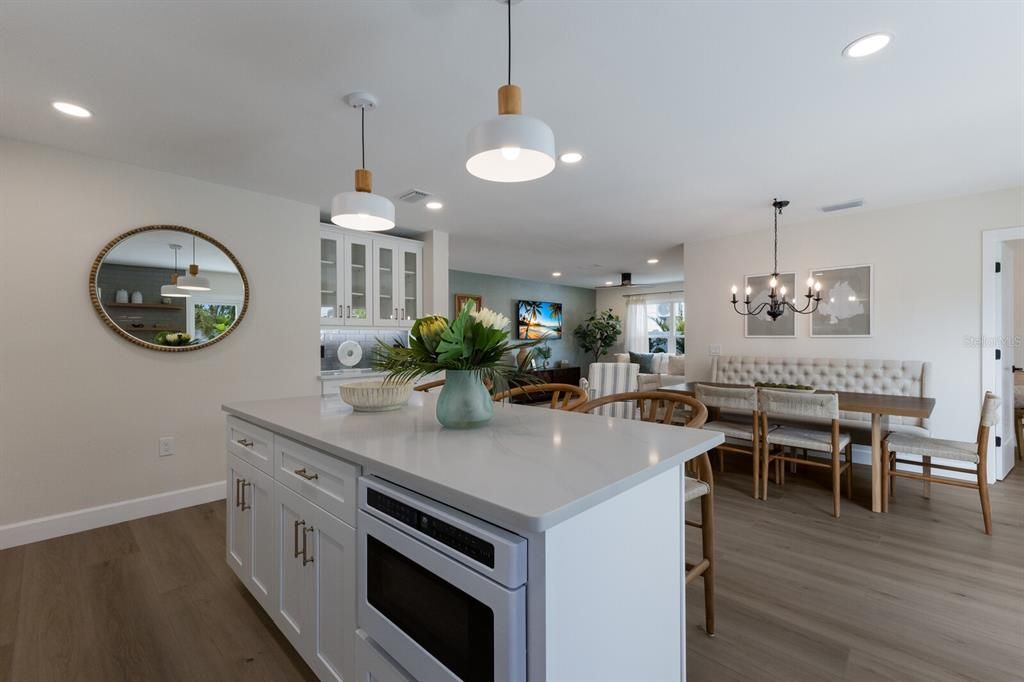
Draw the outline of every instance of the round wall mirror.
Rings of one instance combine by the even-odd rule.
[[[118,334],[133,343],[155,350],[173,352],[197,350],[224,339],[238,326],[244,317],[248,306],[248,282],[241,264],[226,247],[211,237],[190,228],[171,225],[152,225],[128,231],[108,243],[96,258],[91,271],[89,283],[92,302],[101,319]]]

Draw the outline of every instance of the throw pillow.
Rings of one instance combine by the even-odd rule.
[[[639,373],[644,374],[653,374],[653,367],[654,357],[653,353],[638,353],[630,352],[629,354],[631,363],[639,364]]]
[[[685,355],[670,355],[668,359],[668,374],[672,375],[681,376],[685,375]]]

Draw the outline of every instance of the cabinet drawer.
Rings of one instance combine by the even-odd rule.
[[[270,431],[228,415],[226,427],[226,439],[228,452],[266,473],[273,476],[273,445],[274,437]]]
[[[277,435],[274,449],[275,479],[336,517],[354,527],[356,523],[357,480],[359,475],[359,467]]]
[[[409,676],[383,651],[374,643],[364,631],[357,629],[355,640],[355,654],[356,682],[412,682],[413,678]]]

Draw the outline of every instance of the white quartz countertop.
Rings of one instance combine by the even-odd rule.
[[[701,430],[507,404],[496,404],[491,424],[474,430],[444,430],[434,417],[436,394],[416,392],[401,410],[383,413],[358,413],[337,397],[305,397],[229,403],[222,407],[226,412],[307,445],[361,465],[367,475],[372,473],[513,531],[541,532],[723,442],[722,434]]]

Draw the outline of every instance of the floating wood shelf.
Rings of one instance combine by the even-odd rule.
[[[111,307],[145,309],[180,310],[184,310],[184,306],[169,304],[148,304],[144,303],[140,304],[126,303],[107,302],[102,305],[109,307]]]

